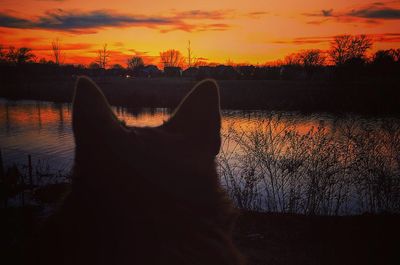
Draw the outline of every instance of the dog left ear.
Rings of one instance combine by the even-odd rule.
[[[76,146],[84,144],[91,144],[102,145],[106,144],[111,145],[115,145],[119,143],[120,139],[124,138],[126,134],[125,130],[111,109],[105,97],[98,86],[90,79],[86,77],[79,77],[77,81],[73,101],[72,124]]]
[[[220,131],[221,125],[220,102],[219,89],[217,83],[211,79],[207,79],[198,83],[194,87],[186,96],[179,105],[168,122],[164,124],[164,128],[169,131],[178,133],[188,138],[201,150],[213,155],[218,155],[221,143]]]

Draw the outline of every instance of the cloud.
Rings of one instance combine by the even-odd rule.
[[[316,20],[308,21],[307,24],[316,25],[320,25],[330,20],[328,19],[324,19],[322,20]]]
[[[30,21],[22,18],[18,18],[13,16],[2,13],[0,13],[0,25],[1,27],[14,28],[29,28],[31,24]]]
[[[64,43],[66,44],[60,43],[61,50],[63,51],[82,50],[88,49],[93,47],[95,45],[88,43]],[[32,46],[32,49],[36,51],[52,51],[52,49],[51,44],[47,45],[42,45]]]
[[[269,14],[269,12],[263,11],[254,11],[256,12],[251,12],[247,13],[247,16],[251,18],[255,18],[257,19]]]
[[[330,10],[321,10],[322,14],[324,17],[328,17],[332,16],[333,12],[333,9],[328,9]]]
[[[382,34],[373,34],[369,36],[372,37],[373,41],[378,42],[395,43],[399,43],[400,41],[400,33],[386,33]]]
[[[297,45],[316,44],[329,43],[336,37],[334,36],[312,36],[310,37],[299,37],[291,39],[278,40],[272,41],[272,43],[277,44],[290,44]],[[374,42],[388,42],[392,43],[396,42],[396,43],[400,42],[400,33],[383,33],[381,34],[367,34],[367,36],[371,38]]]
[[[218,20],[223,20],[233,16],[234,12],[234,10],[213,10],[209,11],[201,10],[190,10],[188,11],[174,12],[174,18],[179,20],[184,19],[199,19]]]
[[[269,12],[263,11],[241,12],[237,12],[232,9],[222,9],[220,10],[199,10],[179,11],[181,12],[174,11],[173,14],[175,19],[181,20],[185,19],[190,20],[221,20],[232,19],[237,17],[254,18],[259,18],[269,14]]]
[[[314,20],[306,22],[309,24],[319,25],[332,20],[337,22],[348,23],[352,23],[359,22],[371,24],[378,24],[382,21],[387,20],[396,20],[400,19],[400,1],[392,1],[388,2],[376,2],[369,4],[360,6],[356,8],[349,10],[345,10],[337,11],[333,12],[333,9],[324,9],[319,12],[309,13],[304,13],[303,16],[314,17],[320,17],[320,20]]]
[[[161,29],[160,32],[162,33],[166,33],[172,31],[179,30],[189,32],[198,31],[196,32],[207,31],[224,31],[230,28],[231,26],[227,24],[221,23],[202,24],[198,24],[192,25],[194,24],[180,23],[182,24],[177,24],[174,26],[170,28]]]
[[[30,47],[31,48],[36,51],[52,51],[52,48],[51,41],[47,39],[39,37],[27,37],[23,38],[19,38],[12,41],[13,46],[21,47],[26,46]],[[62,50],[66,51],[77,50],[83,50],[88,49],[94,47],[94,44],[88,43],[66,43],[60,42],[60,46]]]
[[[331,41],[332,41],[333,37],[331,36],[323,36],[319,37],[299,37],[287,40],[277,40],[272,42],[272,43],[277,44],[292,44],[297,45],[310,44],[314,44],[327,43]]]
[[[92,32],[96,29],[107,27],[147,26],[148,27],[154,26],[165,25],[172,24],[172,21],[164,18],[148,17],[138,17],[120,14],[104,10],[99,10],[90,12],[66,11],[60,9],[52,11],[49,11],[35,19],[28,19],[20,18],[4,13],[0,13],[0,26],[3,27],[25,29],[37,29],[54,30],[76,32]]]
[[[378,8],[378,6],[375,5],[361,9],[355,10],[350,11],[347,15],[353,17],[365,18],[372,19],[400,19],[400,9],[391,8],[385,7]]]
[[[76,10],[71,10],[67,11],[60,9],[49,11],[35,18],[29,19],[18,17],[9,13],[0,12],[0,27],[23,29],[38,29],[45,30],[62,31],[79,34],[80,33],[95,33],[100,29],[115,27],[145,27],[157,29],[161,32],[167,32],[176,30],[180,30],[189,32],[196,31],[219,31],[228,29],[229,25],[225,23],[189,23],[184,20],[188,18],[192,20],[220,20],[224,19],[224,13],[221,11],[205,11],[195,10],[184,12],[176,13],[175,16],[167,17],[156,16],[152,17],[148,16],[123,14],[110,10],[97,10],[88,12],[84,12]]]

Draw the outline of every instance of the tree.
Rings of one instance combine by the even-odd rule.
[[[60,65],[64,59],[63,57],[62,59],[62,55],[61,53],[62,51],[60,43],[58,39],[52,41],[52,48],[54,60],[55,64]]]
[[[314,74],[317,69],[321,67],[325,64],[325,57],[320,49],[310,49],[308,50],[304,50],[298,53],[297,57],[298,57],[300,65],[303,66],[308,78],[311,78]]]
[[[0,45],[0,62],[2,62],[6,61],[6,54],[2,45]]]
[[[32,49],[26,47],[22,47],[18,49],[14,48],[16,47],[11,46],[6,56],[9,62],[10,62],[15,65],[19,65],[24,64],[30,62],[31,62],[37,57],[32,53]]]
[[[180,52],[180,51],[172,49],[166,51],[160,52],[160,58],[162,65],[163,63],[164,68],[167,67],[182,67],[184,63],[184,58]]]
[[[375,53],[373,57],[373,63],[376,64],[385,64],[385,65],[389,64],[393,64],[397,62],[399,62],[400,56],[400,49],[391,49],[387,50],[380,50]]]
[[[114,64],[112,67],[112,69],[120,70],[124,69],[122,65],[118,64]]]
[[[341,35],[335,37],[331,45],[329,52],[331,59],[337,66],[339,66],[352,61],[356,61],[365,60],[367,50],[372,47],[372,39],[365,35],[359,35],[355,36],[349,35]]]
[[[105,69],[107,67],[110,55],[109,51],[107,49],[107,44],[104,44],[102,49],[100,50],[98,50],[98,56],[96,62],[99,66],[100,68]]]
[[[47,64],[48,63],[46,59],[45,58],[41,58],[39,61],[39,64]]]
[[[96,70],[101,68],[99,64],[97,62],[93,62],[89,64],[88,68],[91,69]]]
[[[390,49],[388,50],[380,50],[375,53],[373,57],[372,64],[373,70],[374,68],[374,73],[378,74],[382,77],[384,77],[394,75],[398,75],[397,72],[399,71],[400,61],[399,62],[400,56],[400,49]]]
[[[119,64],[114,64],[113,66],[112,64],[111,71],[110,71],[113,75],[117,75],[121,76],[125,74],[125,70],[123,66]]]
[[[300,66],[301,64],[301,58],[300,58],[298,53],[293,53],[286,56],[285,56],[284,60],[283,65],[288,66]]]
[[[287,55],[284,59],[283,66],[285,66],[281,71],[281,75],[285,74],[286,78],[299,78],[295,76],[298,76],[304,74],[304,70],[308,78],[311,78],[316,70],[325,64],[326,58],[321,50],[317,49],[310,49],[308,50],[303,50],[299,52]]]
[[[127,66],[128,64],[128,69],[135,73],[136,75],[144,66],[144,62],[142,58],[138,56],[134,56],[129,59],[128,58]]]
[[[302,66],[306,68],[315,68],[323,66],[325,62],[325,57],[320,49],[311,49],[310,50],[306,50],[302,51],[298,54],[299,61]]]

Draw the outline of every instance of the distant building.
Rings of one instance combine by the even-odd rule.
[[[237,75],[238,75],[234,68],[231,66],[221,65],[219,65],[214,67],[208,66],[203,66],[199,67],[199,70],[197,75],[197,79],[211,78],[220,79],[230,80],[237,79]]]
[[[237,70],[239,74],[241,79],[254,79],[255,69],[255,67],[251,65],[247,66],[247,65],[245,66],[240,66],[236,67]]]
[[[233,66],[219,65],[214,68],[214,72],[213,77],[217,79],[232,80],[233,80],[237,79],[238,75],[238,73]]]

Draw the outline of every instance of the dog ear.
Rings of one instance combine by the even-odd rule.
[[[164,124],[164,128],[170,131],[181,134],[190,139],[190,142],[195,144],[201,150],[213,155],[217,155],[219,151],[221,143],[220,132],[221,125],[220,102],[219,89],[217,83],[211,79],[206,79],[196,84],[193,89],[189,92],[179,105],[168,122]]]
[[[72,122],[75,141],[77,146],[83,144],[106,144],[112,139],[120,139],[126,132],[120,122],[112,111],[105,97],[98,86],[88,77],[80,77],[77,79],[73,101]]]

